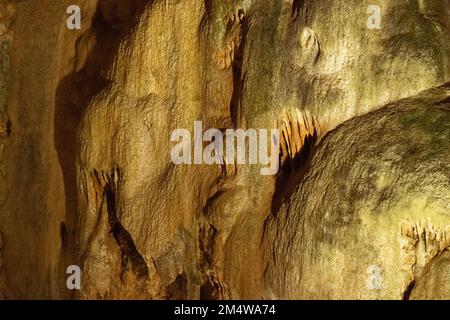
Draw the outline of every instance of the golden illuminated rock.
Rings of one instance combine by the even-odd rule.
[[[77,0],[81,14],[80,29],[68,26],[70,0],[1,1],[0,13],[0,298],[43,298],[242,299],[303,298],[433,299],[450,297],[449,254],[450,225],[449,162],[450,1],[342,0],[205,0]],[[280,167],[276,176],[260,174],[262,165],[224,163],[176,165],[171,158],[171,135],[177,128],[192,131],[195,121],[201,121],[204,129],[279,129]],[[82,273],[81,290],[71,290],[66,286],[67,266],[78,265]]]

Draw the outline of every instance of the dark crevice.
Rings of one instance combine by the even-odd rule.
[[[213,226],[209,225],[208,227],[201,228],[200,231],[199,247],[201,256],[200,261],[201,259],[201,265],[205,266],[208,268],[212,266],[213,262],[213,258],[214,246],[217,234],[217,229]]]
[[[208,225],[200,229],[199,242],[200,257],[199,264],[205,276],[205,281],[200,287],[200,300],[220,300],[225,298],[225,290],[217,276],[214,267],[215,258],[214,251],[218,230],[213,226],[208,224]]]
[[[444,99],[439,102],[438,104],[450,104],[450,97],[448,97]]]
[[[241,107],[242,94],[244,86],[243,61],[244,55],[244,51],[249,28],[249,17],[244,15],[244,13],[241,8],[238,14],[241,18],[240,25],[241,30],[239,47],[235,50],[232,64],[233,86],[233,91],[230,106],[230,113],[232,121],[235,127],[240,127],[242,120],[242,105]]]
[[[306,26],[310,23],[310,19],[312,15],[312,10],[313,2],[309,0],[294,0],[292,5],[291,18],[293,22],[299,21],[302,26]]]
[[[200,288],[200,300],[221,300],[225,299],[223,292],[224,292],[224,289],[219,280],[215,277],[214,273],[210,273],[212,274],[209,274],[206,281]]]
[[[450,97],[448,97],[438,102],[437,105],[442,106],[442,105],[449,106],[450,106]]]
[[[274,215],[277,213],[283,201],[289,199],[295,189],[304,176],[306,166],[310,158],[318,138],[318,134],[316,129],[313,134],[308,136],[304,140],[304,145],[300,152],[296,154],[293,158],[287,158],[281,165],[278,173],[276,179],[274,196],[272,200],[271,211]]]
[[[209,18],[210,20],[213,14],[213,1],[211,0],[204,0],[205,9],[208,20]]]
[[[304,3],[304,0],[294,0],[292,5],[292,9],[291,16],[293,20],[299,19],[298,18],[300,14],[301,10],[301,9]]]
[[[60,224],[60,234],[62,246],[65,247],[67,242],[67,231],[66,226],[63,220]]]
[[[143,280],[148,279],[149,274],[148,267],[144,259],[138,251],[132,238],[128,231],[124,228],[117,217],[116,206],[116,196],[110,184],[105,187],[105,191],[107,203],[108,221],[111,227],[111,232],[121,251],[122,257],[122,271],[120,276],[123,280],[124,275],[127,270],[128,260],[131,264],[132,270],[138,278]]]
[[[414,279],[408,286],[403,295],[403,300],[409,300],[412,292],[415,287],[416,283]]]

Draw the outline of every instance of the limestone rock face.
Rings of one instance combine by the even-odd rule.
[[[380,29],[368,27],[372,3],[367,0],[232,0],[77,0],[81,13],[81,29],[69,30],[66,23],[70,1],[43,0],[1,1],[0,13],[0,298],[124,298],[160,299],[385,298],[449,298],[450,283],[448,250],[450,238],[450,152],[449,103],[450,59],[450,1],[378,1]],[[202,129],[279,129],[281,168],[276,176],[260,175],[261,165],[175,165],[171,158],[171,135],[177,128],[193,132],[195,121],[202,121]],[[68,265],[79,265],[82,273],[82,289],[73,291],[66,287]]]
[[[272,247],[275,254],[266,254],[267,270],[265,277],[265,290],[278,298],[301,299],[359,299],[448,298],[450,294],[448,283],[448,251],[450,244],[449,224],[450,204],[450,121],[450,84],[413,98],[405,99],[363,116],[348,121],[323,138],[307,167],[304,174],[289,201],[284,202],[279,211],[268,219],[264,240],[267,248]]]

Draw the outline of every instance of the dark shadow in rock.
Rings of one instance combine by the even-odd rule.
[[[179,274],[175,280],[167,286],[167,298],[170,300],[181,300],[186,299],[187,295],[187,278],[184,272],[180,274]]]
[[[283,201],[288,200],[303,177],[305,172],[307,163],[311,155],[318,137],[315,130],[314,135],[305,137],[304,145],[300,152],[295,155],[294,158],[287,158],[281,165],[278,173],[276,179],[274,195],[272,200],[271,211],[272,215],[276,215]]]

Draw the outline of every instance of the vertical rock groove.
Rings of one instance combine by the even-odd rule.
[[[110,183],[108,183],[105,188],[105,192],[107,204],[108,220],[111,228],[111,232],[121,251],[124,259],[128,259],[131,263],[132,269],[140,280],[144,280],[148,279],[149,274],[147,265],[144,259],[138,251],[129,232],[124,228],[117,217],[116,206],[116,196]]]

